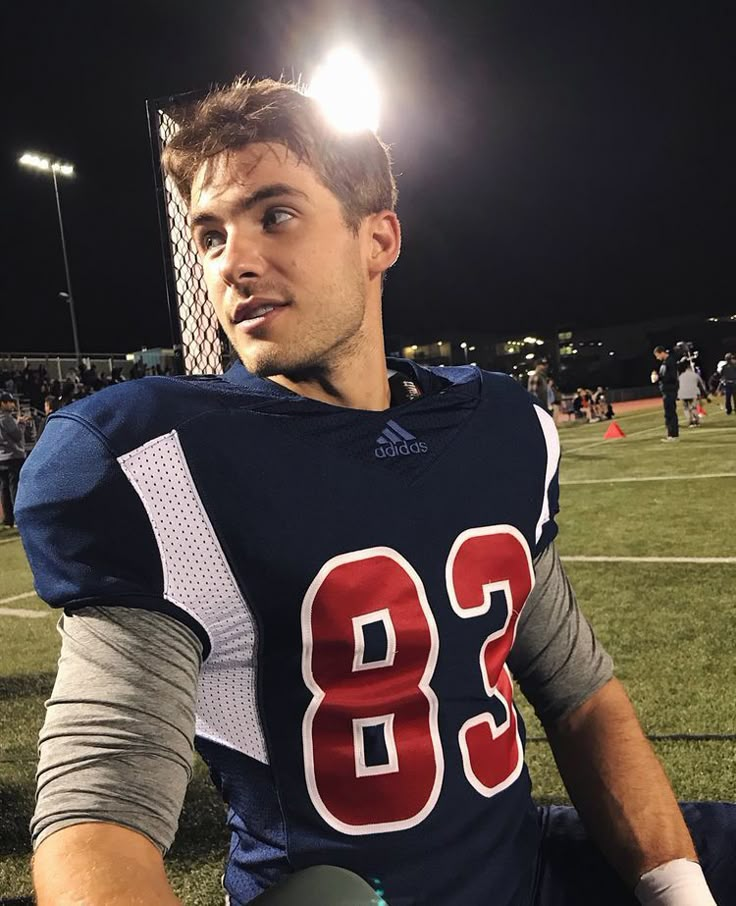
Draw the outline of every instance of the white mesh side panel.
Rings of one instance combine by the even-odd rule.
[[[253,617],[231,571],[195,486],[177,434],[174,430],[119,458],[118,462],[142,501],[155,534],[163,566],[165,598],[192,616],[207,631],[213,647],[200,676],[197,709],[197,733],[265,763],[268,759],[258,711],[256,688],[256,631]]]

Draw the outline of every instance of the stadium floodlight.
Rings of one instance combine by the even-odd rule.
[[[317,69],[305,92],[317,101],[334,127],[340,131],[355,132],[366,130],[376,131],[379,123],[380,104],[379,89],[373,73],[357,53],[349,47],[341,47],[332,51]]]
[[[74,168],[72,164],[58,160],[52,160],[46,157],[32,153],[26,151],[19,159],[19,163],[26,166],[46,172],[50,172],[54,174],[60,174],[64,176],[70,176],[74,175]]]
[[[58,219],[66,278],[67,291],[58,295],[69,304],[76,361],[79,367],[81,359],[77,325],[67,252],[57,177],[59,175],[70,177],[74,175],[74,166],[70,163],[29,152],[25,152],[19,159],[20,164],[27,167],[51,174],[54,187]]]

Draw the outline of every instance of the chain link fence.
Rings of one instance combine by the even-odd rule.
[[[173,344],[180,360],[180,370],[187,374],[220,374],[230,365],[231,353],[229,343],[218,323],[213,308],[208,299],[202,270],[187,222],[187,207],[171,178],[164,175],[161,166],[161,153],[178,129],[177,114],[183,104],[195,99],[195,95],[182,95],[148,102],[149,123],[158,201],[159,216]]]

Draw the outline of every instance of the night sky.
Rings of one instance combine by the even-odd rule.
[[[79,175],[61,188],[82,351],[124,351],[170,343],[145,100],[229,80],[243,71],[257,76],[309,75],[326,51],[347,39],[374,65],[383,90],[382,136],[393,148],[401,195],[399,209],[404,231],[404,251],[385,288],[387,331],[411,335],[418,328],[526,331],[565,325],[609,324],[676,313],[716,314],[734,311],[734,222],[736,195],[736,3],[663,0],[591,2],[370,2],[154,0],[143,2],[42,1],[3,5],[2,199],[0,351],[64,351],[73,348],[67,308],[56,296],[65,285],[51,179],[17,166],[17,156],[30,149],[73,161]]]

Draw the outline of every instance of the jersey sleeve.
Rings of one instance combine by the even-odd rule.
[[[157,543],[144,507],[102,434],[91,423],[71,412],[50,417],[42,436],[23,467],[16,504],[16,518],[39,596],[53,607],[64,608],[66,612],[100,603],[115,604],[167,613],[183,622],[197,634],[208,653],[209,640],[205,631],[192,617],[165,599],[163,570]]]
[[[520,615],[515,641],[508,659],[509,668],[542,723],[549,726],[573,711],[613,677],[613,663],[610,656],[599,642],[579,606],[573,589],[565,572],[555,547],[551,544],[535,561],[535,586]]]

